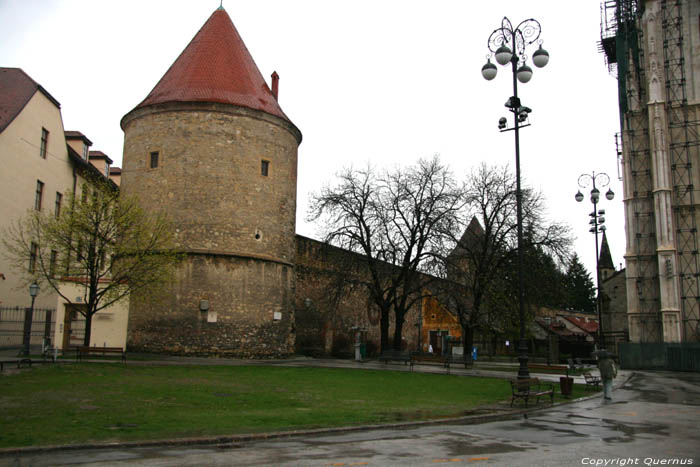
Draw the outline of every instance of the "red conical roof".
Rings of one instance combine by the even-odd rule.
[[[289,121],[275,99],[226,11],[219,7],[211,16],[150,93],[136,108],[169,102],[212,102],[236,105],[262,111]]]

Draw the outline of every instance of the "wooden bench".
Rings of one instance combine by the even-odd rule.
[[[411,356],[406,352],[399,351],[395,350],[386,350],[381,353],[379,360],[386,364],[391,361],[395,361],[402,362],[406,365],[411,364]]]
[[[562,374],[568,377],[569,375],[569,367],[565,365],[557,365],[535,364],[528,364],[528,369],[532,371],[538,370],[558,374]]]
[[[584,372],[583,375],[585,380],[586,386],[586,388],[592,387],[592,388],[596,389],[600,386],[601,382],[601,378],[598,376],[594,376],[589,372]]]
[[[511,408],[516,398],[520,398],[525,400],[525,407],[528,407],[529,397],[536,397],[536,402],[539,403],[539,398],[542,396],[549,396],[551,403],[553,403],[554,395],[554,388],[552,383],[543,383],[537,378],[531,378],[527,379],[511,380],[512,395]]]
[[[19,369],[23,367],[21,366],[25,366],[31,368],[32,362],[32,360],[28,358],[21,358],[23,359],[12,360],[8,360],[0,361],[0,372],[4,370],[4,366],[7,365],[15,365]]]
[[[411,357],[411,369],[416,364],[439,365],[445,368],[448,374],[450,373],[450,362],[449,358],[442,356],[437,355],[433,355],[413,354]]]
[[[473,367],[474,363],[473,358],[472,360],[471,355],[467,355],[466,361],[463,356],[459,355],[450,355],[448,358],[450,365],[454,366],[455,365],[464,365],[465,369]]]
[[[91,354],[100,354],[104,356],[108,354],[116,354],[120,355],[123,362],[126,362],[126,354],[125,350],[120,347],[94,347],[80,346],[76,348],[76,359],[81,361],[83,356],[87,356]]]

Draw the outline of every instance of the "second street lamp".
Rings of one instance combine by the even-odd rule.
[[[604,215],[606,211],[597,209],[600,198],[600,192],[595,183],[602,187],[608,186],[610,180],[608,175],[604,173],[598,173],[592,172],[592,174],[582,174],[577,181],[580,188],[586,188],[592,185],[590,196],[590,200],[593,205],[593,212],[589,213],[591,227],[588,231],[594,234],[595,238],[596,282],[597,291],[596,300],[596,305],[598,316],[598,347],[600,351],[605,348],[603,329],[602,310],[601,280],[599,262],[599,250],[598,233],[606,231]],[[606,199],[610,201],[614,198],[614,192],[609,188],[605,195]],[[584,196],[579,190],[575,196],[576,202],[583,202]]]
[[[518,296],[520,328],[518,349],[519,353],[519,362],[518,379],[529,379],[528,358],[528,351],[525,328],[524,296],[523,283],[523,237],[522,200],[519,145],[519,128],[529,126],[527,120],[531,109],[522,105],[518,97],[517,82],[526,83],[531,79],[533,72],[527,63],[526,47],[535,42],[539,39],[541,28],[539,22],[534,19],[527,19],[514,28],[508,18],[504,17],[501,27],[492,32],[488,40],[488,47],[500,65],[512,64],[513,96],[509,98],[505,105],[513,114],[515,141],[516,175],[517,232]],[[543,67],[548,63],[549,55],[540,44],[539,49],[533,54],[533,62],[537,68]],[[490,60],[490,54],[486,63],[482,68],[482,76],[487,80],[493,80],[497,74],[498,69]],[[511,131],[507,128],[507,122],[506,118],[500,118],[498,127],[502,131]]]

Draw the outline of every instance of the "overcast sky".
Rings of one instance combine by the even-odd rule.
[[[460,177],[482,162],[514,165],[514,134],[497,130],[498,118],[509,115],[503,104],[512,93],[512,73],[504,66],[493,81],[484,81],[480,71],[488,53],[487,40],[506,15],[515,25],[531,17],[541,22],[543,46],[550,54],[550,63],[543,69],[534,68],[532,81],[517,88],[523,104],[533,109],[529,127],[521,130],[521,167],[525,183],[545,193],[549,216],[569,224],[577,238],[574,247],[591,273],[596,269],[594,236],[588,232],[589,188],[584,203],[574,201],[581,173],[607,172],[616,196],[613,202],[603,201],[614,264],[622,264],[625,246],[621,183],[619,179],[614,134],[619,131],[616,79],[609,74],[597,45],[600,37],[600,3],[594,0],[582,2],[551,0],[480,2],[457,0],[416,1],[406,0],[224,0],[223,4],[267,81],[275,69],[280,75],[279,104],[304,135],[299,150],[297,233],[317,238],[317,228],[305,222],[310,192],[317,191],[343,167],[371,162],[380,167],[409,164],[437,153]],[[65,129],[84,132],[93,142],[92,150],[102,150],[121,166],[123,138],[119,119],[144,99],[219,4],[219,0],[0,0],[0,67],[20,67],[61,102]]]

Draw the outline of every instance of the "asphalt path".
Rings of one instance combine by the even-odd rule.
[[[597,397],[530,413],[513,419],[477,424],[456,423],[366,430],[332,434],[318,434],[206,446],[167,446],[73,450],[12,455],[0,458],[0,466],[48,466],[71,465],[116,466],[389,466],[484,465],[511,466],[525,465],[542,466],[594,465],[599,466],[652,465],[700,465],[700,373],[637,372],[615,390],[612,402],[608,403]]]

